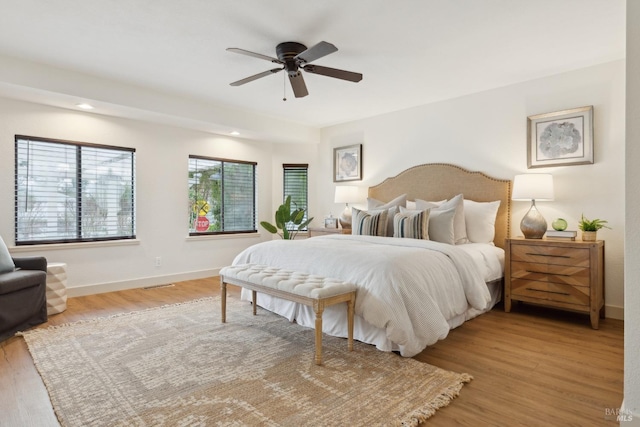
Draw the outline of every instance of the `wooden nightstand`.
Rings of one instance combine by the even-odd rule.
[[[336,228],[314,227],[309,227],[308,231],[309,233],[309,237],[314,237],[323,235],[334,234],[351,234],[351,229]]]
[[[511,310],[512,301],[520,301],[590,314],[591,326],[597,330],[599,326],[599,318],[604,316],[604,241],[589,242],[547,239],[539,240],[535,239],[513,238],[506,239],[505,256],[505,297],[504,304],[506,313]]]

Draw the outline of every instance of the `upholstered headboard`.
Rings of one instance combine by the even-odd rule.
[[[433,201],[448,199],[458,194],[462,193],[465,199],[481,202],[500,201],[496,222],[496,229],[494,244],[499,247],[504,248],[506,239],[510,232],[511,194],[511,181],[491,177],[480,172],[469,171],[456,165],[438,163],[432,163],[415,166],[387,179],[381,183],[369,188],[368,196],[386,202],[402,194],[407,194],[407,200],[419,199]]]

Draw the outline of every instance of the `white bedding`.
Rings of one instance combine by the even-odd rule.
[[[237,256],[233,264],[252,263],[263,264],[340,279],[354,283],[358,286],[354,338],[372,344],[385,351],[397,350],[404,356],[411,357],[437,341],[446,337],[450,329],[470,318],[491,308],[493,301],[485,282],[502,277],[503,250],[487,244],[449,245],[426,240],[346,235],[329,235],[296,241],[275,240],[254,245]],[[314,327],[315,315],[310,307],[258,294],[258,304],[304,326]],[[346,310],[340,305],[328,307],[323,314],[323,333],[346,337]],[[251,300],[251,292],[243,290],[242,299]]]

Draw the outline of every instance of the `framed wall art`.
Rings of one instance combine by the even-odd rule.
[[[362,144],[356,144],[356,145],[334,148],[333,153],[333,161],[334,165],[333,169],[334,177],[333,181],[338,182],[362,180]]]
[[[527,122],[527,156],[528,168],[590,164],[594,164],[593,139],[593,105],[572,109],[529,116]]]

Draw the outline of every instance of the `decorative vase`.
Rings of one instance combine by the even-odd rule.
[[[582,231],[582,240],[585,241],[596,241],[597,239],[597,231]]]

